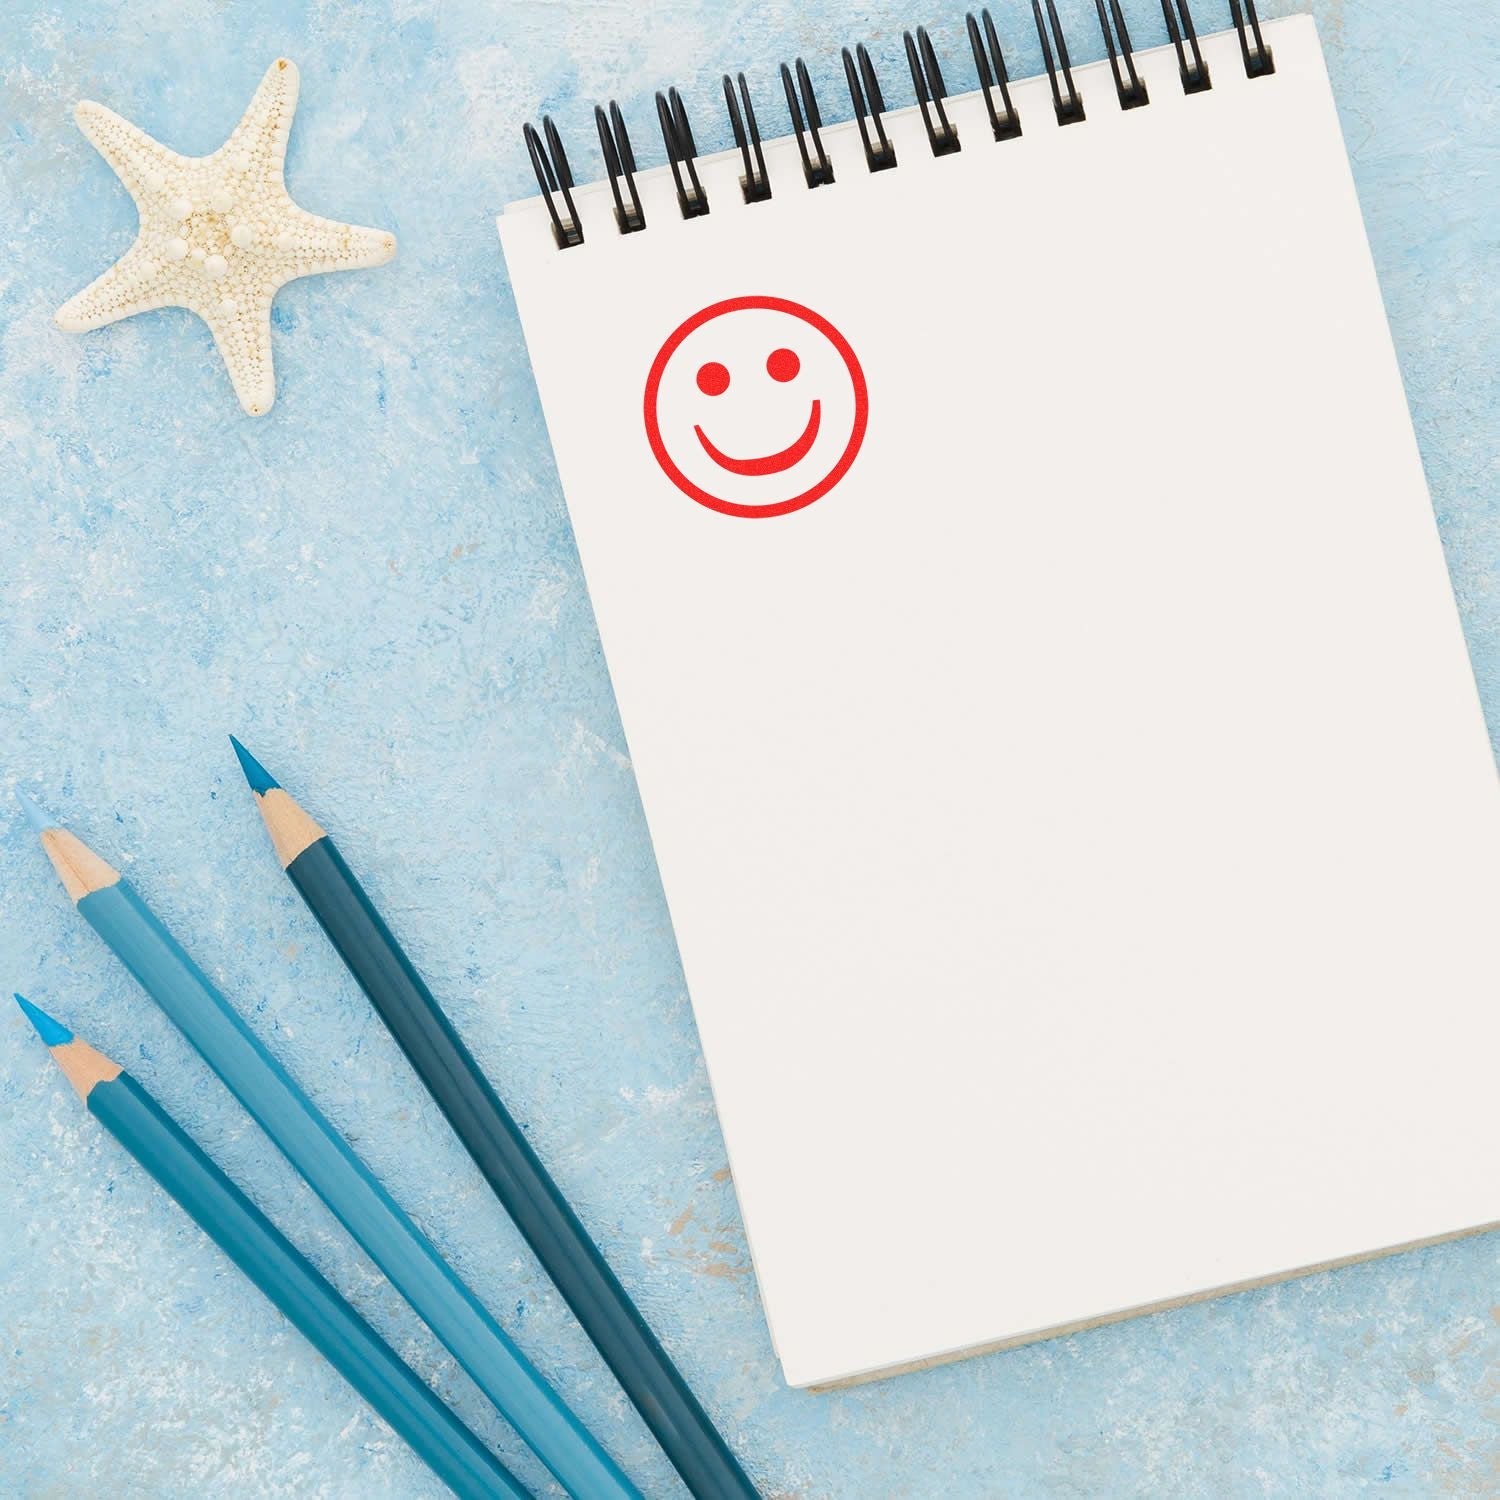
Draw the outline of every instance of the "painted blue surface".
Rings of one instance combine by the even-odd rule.
[[[66,1027],[17,992],[14,997],[22,1012],[32,1024],[44,1044],[49,1048],[65,1045],[73,1040],[73,1035]]]
[[[969,84],[960,10],[916,12],[897,0],[670,0],[656,7],[406,0],[342,4],[17,0],[0,15],[0,507],[0,788],[39,786],[126,871],[517,1339],[654,1498],[682,1492],[274,863],[224,736],[242,732],[315,806],[668,1347],[769,1495],[809,1500],[1063,1500],[1099,1496],[1486,1496],[1500,1492],[1493,1372],[1500,1361],[1500,1239],[1492,1235],[835,1395],[787,1392],[770,1351],[659,886],[490,217],[532,187],[518,122],[552,109],[583,178],[597,172],[591,102],[618,94],[644,162],[659,163],[651,91],[682,85],[704,148],[727,145],[717,72],[745,66],[765,125],[781,118],[773,64],[805,54],[829,118],[840,118],[837,46],[865,37],[893,100],[906,100],[901,27],[929,23],[954,88]],[[0,1495],[435,1497],[432,1477],[85,1118],[17,1014],[0,1021]],[[1318,15],[1463,617],[1490,721],[1500,723],[1500,194],[1500,22],[1487,0],[1316,0]],[[300,65],[303,95],[287,161],[291,193],[313,211],[393,228],[402,250],[390,267],[294,283],[276,301],[277,407],[260,421],[241,414],[204,328],[184,312],[160,312],[80,338],[52,329],[49,314],[130,242],[130,200],[70,121],[75,100],[96,97],[183,151],[215,149],[279,52]],[[72,911],[19,813],[0,801],[0,978],[62,1013],[133,1070],[351,1299],[542,1492],[546,1476]],[[1037,72],[1041,55],[1019,3],[995,6],[1013,75]],[[1059,6],[1078,59],[1103,53],[1088,0]],[[1153,46],[1165,35],[1154,4],[1129,0],[1132,39]],[[1200,26],[1222,25],[1223,8],[1198,0]],[[1403,1079],[1371,1080],[1402,1110]]]

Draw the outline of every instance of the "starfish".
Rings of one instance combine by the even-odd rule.
[[[244,115],[224,145],[207,157],[183,157],[101,104],[83,100],[74,111],[80,129],[113,169],[136,202],[140,222],[136,240],[122,258],[59,309],[54,320],[65,330],[82,332],[164,305],[188,308],[208,323],[242,407],[253,416],[266,413],[274,402],[275,388],[270,333],[270,308],[276,291],[291,280],[312,274],[377,266],[392,259],[397,244],[392,233],[321,218],[299,207],[287,193],[282,170],[298,91],[298,72],[287,59],[277,59],[265,74]]]

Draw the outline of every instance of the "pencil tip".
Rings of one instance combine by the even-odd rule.
[[[14,794],[32,827],[40,834],[50,828],[58,826],[55,820],[43,809],[23,790],[16,788]]]
[[[241,743],[235,736],[230,735],[230,739],[241,768],[252,791],[258,796],[262,796],[270,790],[278,788],[279,784]]]
[[[67,1044],[73,1040],[73,1035],[67,1028],[18,993],[13,996],[23,1012],[30,1021],[45,1044],[50,1048]]]

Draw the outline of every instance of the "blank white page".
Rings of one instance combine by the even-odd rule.
[[[1151,104],[1122,113],[1105,66],[1076,69],[1088,119],[1057,127],[1044,79],[1013,86],[1025,134],[996,143],[977,94],[949,102],[963,149],[935,159],[914,111],[888,118],[900,165],[869,174],[852,125],[824,131],[837,181],[809,191],[789,139],[767,145],[772,201],[743,204],[737,154],[700,164],[711,212],[683,220],[664,169],[641,176],[647,229],[617,234],[607,185],[578,190],[584,244],[559,251],[539,199],[506,210],[500,231],[682,956],[771,1329],[788,1381],[805,1386],[859,1378],[1500,1221],[1493,1077],[1500,1036],[1492,930],[1500,907],[1500,804],[1495,773],[1312,20],[1268,24],[1277,72],[1247,80],[1233,32],[1206,39],[1213,89],[1184,97],[1170,50],[1140,56]],[[653,448],[647,388],[660,353]]]

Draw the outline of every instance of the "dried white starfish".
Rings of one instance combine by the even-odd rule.
[[[140,220],[137,239],[122,258],[55,313],[60,328],[82,332],[160,306],[182,306],[198,314],[210,327],[242,407],[253,416],[265,413],[274,402],[275,390],[270,334],[270,309],[275,292],[290,280],[313,274],[381,265],[395,255],[396,239],[390,232],[337,222],[305,212],[287,194],[282,170],[298,91],[298,71],[287,59],[278,59],[267,71],[238,126],[219,150],[202,158],[182,157],[99,103],[84,100],[74,110],[78,126],[114,170],[136,202]]]

